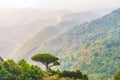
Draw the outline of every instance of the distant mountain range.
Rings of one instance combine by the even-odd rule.
[[[95,79],[96,78],[107,78],[112,76],[120,67],[120,62],[119,64],[120,58],[120,34],[120,9],[117,9],[111,13],[100,18],[99,18],[87,23],[81,24],[78,26],[76,26],[71,29],[61,33],[61,30],[57,27],[53,27],[47,28],[42,32],[39,33],[25,44],[22,48],[19,49],[15,56],[15,58],[24,58],[29,61],[31,56],[37,54],[37,53],[48,52],[53,54],[59,57],[60,59],[61,64],[60,69],[64,70],[65,69],[70,69],[72,70],[79,69],[83,71],[88,74],[91,78]]]
[[[74,13],[66,14],[60,18],[63,19],[56,25],[50,26],[37,33],[37,34],[24,45],[19,49],[18,50],[15,55],[16,56],[22,55],[23,58],[24,54],[29,53],[31,53],[33,50],[34,49],[39,46],[43,43],[49,40],[50,39],[51,39],[61,34],[75,26],[79,24],[83,24],[82,23],[90,21],[98,17],[98,16],[90,12],[83,12],[79,13]]]
[[[68,29],[74,26],[84,22],[89,21],[98,17],[96,14],[89,12],[84,12],[86,13],[81,12],[76,13],[68,11],[60,10],[56,11],[50,10],[46,10],[32,9],[26,8],[28,9],[22,9],[0,10],[0,43],[1,44],[3,45],[0,45],[0,50],[1,56],[5,58],[9,58],[8,55],[14,56],[13,55],[16,51],[17,50],[27,42],[35,35],[41,33],[41,37],[43,32],[43,36],[50,33],[46,33],[46,31],[51,32],[50,29],[51,28],[54,29],[50,26],[53,26],[55,29],[54,30],[58,28],[60,31],[59,33],[59,31],[53,35],[51,33],[51,37],[60,33],[63,31]],[[46,40],[50,37],[45,36],[47,37],[45,38]],[[56,28],[55,27],[57,26],[60,26]],[[68,14],[69,16],[69,17],[67,16]],[[84,17],[82,17],[79,16],[83,16]],[[80,18],[79,18],[77,17],[81,17]],[[48,27],[50,28],[46,28],[47,27]],[[62,28],[65,27],[64,29]],[[45,34],[44,32],[45,30]]]

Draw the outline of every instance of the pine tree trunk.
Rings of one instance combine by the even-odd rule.
[[[48,64],[46,64],[46,70],[49,70]]]

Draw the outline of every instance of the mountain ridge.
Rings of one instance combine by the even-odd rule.
[[[49,41],[42,44],[31,54],[31,53],[26,55],[27,59],[28,59],[27,55],[31,56],[39,52],[47,52],[52,53],[60,57],[60,61],[62,66],[60,67],[62,70],[67,69],[72,69],[70,70],[79,69],[85,72],[86,73],[88,73],[91,78],[96,79],[95,74],[97,77],[98,78],[108,78],[115,73],[118,68],[119,70],[120,64],[119,66],[118,60],[120,60],[119,54],[120,44],[120,9],[117,9],[111,13],[100,18],[94,20],[88,23],[86,23],[82,25],[74,27],[68,31]],[[109,71],[109,68],[111,68],[111,71]],[[105,72],[107,73],[102,73]],[[100,75],[101,74],[103,75]]]
[[[57,24],[55,25],[49,26],[46,28],[40,31],[34,36],[30,39],[32,40],[30,40],[26,43],[24,44],[26,45],[24,45],[16,51],[15,55],[21,54],[21,57],[23,53],[24,54],[28,53],[29,54],[31,50],[32,53],[32,50],[36,48],[35,47],[37,47],[37,46],[37,44],[36,45],[36,46],[35,45],[34,47],[34,42],[35,43],[38,43],[40,46],[42,41],[42,43],[45,41],[51,40],[48,38],[52,38],[51,39],[57,36],[58,35],[59,35],[70,29],[79,23],[81,23],[81,24],[87,21],[90,21],[91,18],[91,20],[97,17],[96,15],[92,14],[92,13],[87,16],[88,12],[83,12],[87,14],[79,13],[72,13],[71,12],[72,16],[70,15],[68,19],[68,17],[64,17],[70,14],[66,14],[62,17],[63,21],[61,21]],[[84,19],[85,20],[81,22],[82,18],[83,19],[83,17],[79,19],[75,17],[83,16],[82,15],[89,18],[85,19]],[[51,35],[48,35],[52,33],[54,33],[54,34],[50,36]],[[32,48],[29,47],[31,46],[33,47],[33,49]],[[56,30],[57,31],[54,30],[55,28]],[[29,44],[30,42],[31,44],[32,45]],[[81,21],[77,21],[78,20],[79,20]],[[14,55],[13,58],[15,57]],[[36,42],[35,40],[36,38]],[[33,43],[32,42],[33,39]],[[25,46],[27,47],[24,47]],[[29,48],[29,51],[28,49]]]
[[[10,55],[13,56],[16,51],[27,42],[35,35],[41,31],[45,28],[51,26],[51,25],[56,26],[60,24],[60,23],[63,18],[63,16],[69,14],[73,12],[62,10],[49,10],[45,9],[47,10],[36,9],[26,8],[28,9],[24,8],[26,9],[10,9],[0,10],[0,18],[1,16],[0,20],[1,24],[0,22],[0,29],[1,35],[0,33],[1,38],[0,36],[0,41],[3,40],[8,42],[9,44],[8,45],[10,47],[5,47],[6,49],[1,48],[5,46],[1,45],[0,44],[0,49],[2,49],[1,54],[1,57],[2,56],[6,58],[7,60],[7,56],[9,58],[7,55]],[[69,25],[69,27],[76,24],[75,22],[77,21],[74,20],[70,22],[72,22],[73,23]],[[61,22],[63,22],[65,24],[69,23],[70,21],[65,20]],[[11,46],[11,48],[9,45],[12,44],[10,43],[14,44],[14,46]],[[96,17],[98,17],[94,14],[91,15],[95,15],[94,18]],[[2,53],[5,53],[6,55],[3,55]],[[7,46],[7,45],[8,44],[3,44],[5,45]],[[8,50],[10,51],[5,51]],[[0,43],[2,43],[1,41]]]

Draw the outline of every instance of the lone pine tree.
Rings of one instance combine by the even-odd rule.
[[[46,66],[46,70],[49,70],[51,67],[56,66],[61,64],[57,61],[60,59],[50,54],[46,53],[41,53],[43,54],[38,54],[34,55],[31,59],[35,61],[40,62]]]

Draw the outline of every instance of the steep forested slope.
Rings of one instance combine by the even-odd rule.
[[[83,24],[84,25],[77,26],[65,33],[55,38],[54,39],[44,43],[38,48],[37,49],[35,53],[40,52],[49,52],[55,54],[61,58],[61,61],[60,59],[62,66],[59,68],[64,69],[73,69],[71,70],[77,69],[81,69],[81,70],[86,72],[91,76],[95,78],[102,78],[111,77],[111,75],[115,73],[118,68],[119,70],[120,64],[119,62],[120,58],[120,36],[120,9],[118,9],[107,15],[93,21],[92,22]]]
[[[41,52],[47,52],[52,53],[60,57],[61,66],[59,67],[62,69],[72,69],[70,70],[80,69],[85,72],[89,74],[88,75],[95,79],[96,78],[105,78],[110,77],[119,69],[120,65],[119,61],[120,59],[120,55],[119,57],[120,51],[119,52],[120,46],[120,9],[118,9],[107,15],[93,21],[89,23],[87,23],[77,26],[66,32],[56,37],[51,39],[52,40],[47,41],[36,47],[35,48],[32,52],[28,53],[25,53],[22,57],[27,59],[30,60],[30,57],[36,53]]]

